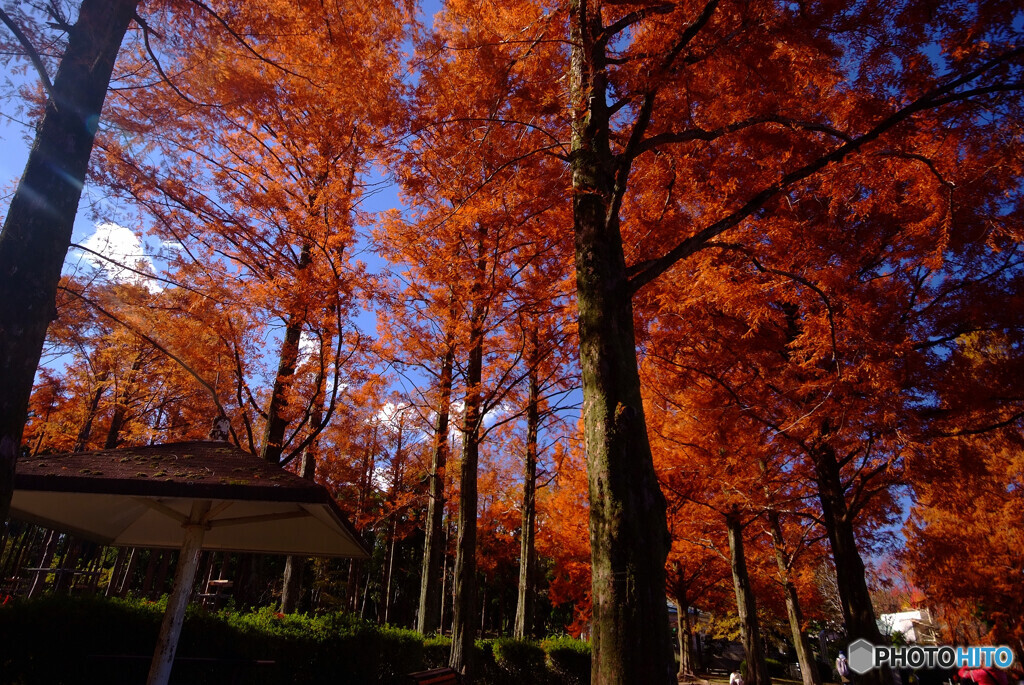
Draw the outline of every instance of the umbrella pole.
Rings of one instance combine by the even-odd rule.
[[[147,680],[147,685],[167,685],[171,671],[186,608],[192,593],[192,587],[196,574],[207,524],[205,517],[210,507],[210,501],[193,502],[190,518],[183,524],[185,532],[183,545],[180,554],[173,585],[161,626],[156,649]]]

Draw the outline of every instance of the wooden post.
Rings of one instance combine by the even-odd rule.
[[[212,504],[208,501],[193,502],[191,514],[187,522],[183,524],[185,535],[175,576],[173,590],[169,597],[158,640],[156,649],[147,680],[147,685],[167,685],[173,663],[177,644],[196,573],[207,523],[206,515]]]

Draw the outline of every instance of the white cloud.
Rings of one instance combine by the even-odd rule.
[[[299,354],[305,360],[313,359],[320,354],[320,339],[315,335],[304,330],[300,332],[299,347]]]
[[[403,421],[404,415],[409,409],[409,405],[405,403],[398,403],[386,402],[375,418],[378,422],[392,431],[397,432],[399,426]]]
[[[85,257],[95,267],[105,273],[112,281],[142,285],[153,291],[159,290],[160,286],[157,282],[136,272],[154,273],[153,261],[147,254],[141,242],[131,229],[109,222],[96,225],[96,231],[81,244],[91,252],[85,252]]]

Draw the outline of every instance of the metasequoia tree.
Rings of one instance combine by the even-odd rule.
[[[891,147],[907,154],[906,165],[918,166],[920,153],[900,146],[914,128],[936,120],[967,124],[960,114],[994,102],[998,115],[985,122],[998,129],[1019,106],[1021,48],[1013,44],[1007,7],[975,6],[970,29],[963,29],[946,13],[931,14],[923,23],[918,3],[900,3],[882,14],[867,6],[736,4],[714,0],[705,4],[598,5],[575,1],[569,6],[570,84],[573,111],[572,152],[578,295],[594,549],[594,683],[667,682],[671,679],[667,630],[652,633],[651,626],[664,626],[663,565],[667,549],[663,502],[652,467],[641,407],[632,314],[632,294],[738,226],[748,226],[756,243],[760,220],[778,209],[787,193],[842,159],[864,160]],[[657,192],[673,206],[656,240],[623,244],[625,209],[631,186],[636,193]],[[671,149],[678,161],[671,181],[657,190],[630,183],[653,151]],[[874,622],[849,616],[849,636],[875,636]],[[925,52],[941,40],[944,62],[935,70]],[[912,66],[900,72],[890,68],[896,59]],[[888,40],[870,40],[877,24]],[[858,74],[843,73],[851,61],[859,66]],[[771,87],[763,88],[762,79],[771,74]],[[714,186],[716,196],[699,192]],[[879,174],[872,185],[887,184]]]
[[[568,36],[567,105],[572,117],[567,159],[571,168],[584,409],[590,479],[593,569],[595,683],[668,682],[671,677],[669,640],[666,626],[663,567],[668,548],[663,501],[655,476],[643,418],[633,322],[633,295],[678,264],[724,240],[755,246],[773,232],[763,221],[786,207],[791,195],[823,174],[834,180],[836,162],[856,163],[861,194],[899,195],[901,174],[931,174],[930,147],[914,134],[951,128],[999,138],[1019,107],[1021,49],[1013,43],[1008,4],[974,6],[968,28],[946,11],[923,15],[917,2],[900,3],[882,14],[866,6],[741,4],[713,0],[709,3],[619,4],[570,3],[566,13],[525,6],[472,19],[500,27],[515,19],[517,30],[497,34],[508,53],[524,45],[529,53],[504,62],[507,75],[530,75],[529,56],[541,65],[552,57],[545,50],[556,37]],[[528,130],[543,126],[553,140],[566,134],[553,109],[531,116],[543,98],[515,102],[515,89],[510,99],[529,115],[488,114],[491,120]],[[949,188],[939,180],[920,190],[936,207],[949,207]],[[859,612],[849,620],[851,635],[874,636],[873,622]],[[940,224],[915,225],[933,245],[941,244]],[[494,39],[457,44],[495,55]],[[452,18],[465,19],[469,11],[453,2]],[[996,114],[978,120],[969,114],[982,108]],[[934,45],[941,45],[941,63],[928,56]],[[818,437],[832,437],[833,423]],[[844,226],[831,224],[832,235]]]
[[[937,610],[936,620],[946,627],[945,640],[1012,645],[1016,651],[1024,648],[1024,610],[1019,590],[1019,578],[1024,567],[1021,543],[1022,522],[1020,484],[1023,475],[1019,431],[1003,429],[989,434],[941,440],[912,460],[915,470],[914,486],[915,502],[906,525],[907,547],[900,560],[908,564],[909,575],[927,596],[929,605]]]
[[[362,268],[352,260],[359,179],[372,159],[367,152],[387,133],[394,120],[396,49],[404,29],[404,14],[393,4],[347,8],[310,3],[258,6],[249,3],[232,15],[232,27],[247,34],[245,45],[203,34],[169,37],[159,45],[163,71],[176,74],[160,86],[130,91],[120,96],[116,113],[135,135],[111,141],[104,147],[106,182],[137,202],[160,236],[178,245],[178,262],[193,260],[204,266],[208,280],[231,281],[255,317],[280,320],[278,355],[267,357],[270,389],[264,398],[251,387],[264,379],[242,380],[244,401],[262,420],[262,430],[248,412],[242,414],[248,448],[275,463],[298,456],[333,415],[341,365],[360,339],[348,321],[363,283]],[[321,370],[318,383],[328,401],[318,425],[312,425],[312,399],[295,392],[305,335],[334,368]],[[362,26],[358,41],[336,30],[342,13]],[[283,72],[267,69],[264,60],[290,64]],[[156,78],[156,74],[140,73],[136,79]]]
[[[515,102],[530,98],[535,85],[506,69],[507,60],[530,50],[526,46],[509,47],[500,40],[500,33],[514,25],[514,16],[498,14],[498,26],[488,20],[477,24],[472,18],[491,14],[487,7],[451,5],[435,22],[435,30],[418,49],[423,54],[435,54],[450,42],[470,46],[489,41],[492,49],[456,51],[452,60],[426,60],[418,86],[413,141],[397,155],[395,165],[414,211],[420,243],[434,241],[439,249],[426,257],[437,264],[428,271],[416,265],[407,275],[439,285],[449,280],[456,288],[456,371],[465,385],[460,431],[462,454],[458,483],[459,495],[455,573],[452,667],[465,672],[471,670],[472,641],[478,624],[475,578],[478,451],[484,434],[495,427],[483,419],[500,407],[529,372],[521,363],[530,345],[518,325],[525,306],[517,297],[521,273],[555,253],[545,214],[566,203],[544,192],[554,184],[564,183],[564,168],[554,160],[533,154],[538,147],[551,144],[539,131],[524,131],[490,120],[498,112],[514,112]],[[475,90],[473,98],[463,98],[459,89],[465,86]],[[509,164],[508,155],[523,155]]]

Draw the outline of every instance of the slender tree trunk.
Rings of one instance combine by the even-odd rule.
[[[702,655],[698,647],[695,643],[692,623],[689,611],[689,606],[684,613],[685,640],[687,659],[690,666],[691,672],[695,674],[703,670]]]
[[[13,479],[27,413],[28,403],[48,324],[54,318],[56,289],[68,247],[101,111],[119,48],[139,0],[82,0],[76,25],[69,32],[68,43],[53,83],[53,98],[48,102],[20,182],[8,210],[0,238],[0,374],[5,386],[0,396],[0,520],[7,521],[13,489]]]
[[[439,394],[429,481],[428,501],[417,627],[417,631],[425,635],[435,632],[440,624],[443,597],[439,589],[442,582],[442,563],[444,551],[443,534],[445,472],[447,460],[452,380],[455,350],[453,336],[447,336],[446,345],[439,378]]]
[[[128,409],[128,400],[134,388],[134,378],[144,359],[141,350],[136,355],[127,374],[124,379],[121,391],[115,394],[115,405],[112,419],[104,445],[104,449],[115,449],[120,442],[120,435],[124,425]]]
[[[787,552],[778,513],[772,509],[767,515],[771,531],[772,542],[781,581],[783,585],[785,600],[792,638],[797,654],[803,685],[822,685],[813,656],[808,635],[803,628],[803,616],[795,585],[791,579],[791,569],[792,557]]]
[[[279,356],[279,365],[268,408],[264,434],[261,447],[261,458],[271,463],[280,463],[285,433],[289,421],[286,415],[288,388],[297,368],[302,327],[306,318],[304,313],[300,312],[298,307],[294,306],[288,315],[285,334]],[[311,263],[311,246],[307,243],[303,243],[296,272],[300,275]]]
[[[132,548],[129,557],[127,568],[123,577],[117,590],[117,596],[120,598],[125,598],[131,589],[131,584],[133,580],[136,567],[139,559],[138,548]]]
[[[445,612],[447,606],[451,604],[449,600],[451,592],[448,577],[448,559],[447,555],[442,555],[441,572],[441,603],[438,627],[439,632],[444,635],[447,616]],[[444,538],[442,542],[442,548],[445,548],[450,535],[450,526],[445,526],[443,529]]]
[[[295,612],[301,592],[301,581],[307,558],[289,555],[286,560],[283,583],[281,606],[281,612],[286,614]],[[315,471],[316,461],[314,452],[317,441],[313,441],[303,453],[300,471],[301,477],[311,481],[315,480]],[[322,415],[318,412],[314,419],[315,426],[322,422]]]
[[[644,417],[637,363],[630,285],[623,252],[618,213],[629,165],[621,167],[610,148],[605,53],[600,37],[603,30],[599,3],[570,0],[570,96],[576,107],[572,124],[571,158],[580,349],[583,384],[583,411],[589,487],[593,617],[592,624],[592,684],[597,685],[661,685],[674,682],[675,676],[665,592],[665,562],[671,544],[666,524],[665,501],[656,478]]]
[[[472,683],[472,657],[477,625],[476,551],[478,494],[477,489],[477,478],[482,399],[481,390],[484,331],[483,326],[485,314],[482,292],[486,264],[483,227],[478,227],[476,278],[472,288],[465,405],[462,430],[463,449],[460,476],[460,491],[454,583],[451,666]]]
[[[852,518],[847,508],[840,472],[840,467],[833,449],[826,444],[813,454],[816,481],[822,512],[822,518],[829,539],[836,568],[837,587],[840,598],[848,641],[853,641],[862,638],[876,645],[883,644],[881,635],[878,629],[866,581],[865,568],[856,543]],[[861,682],[885,683],[888,676],[880,670],[873,670],[860,677]]]
[[[382,614],[384,624],[389,621],[390,615],[392,592],[392,583],[394,567],[394,556],[396,547],[398,507],[398,494],[401,487],[402,473],[404,421],[399,417],[396,451],[392,463],[392,478],[388,501],[390,511],[386,526],[385,547],[384,576],[382,587],[383,591]]]
[[[42,555],[37,568],[49,568],[53,560],[57,547],[59,536],[56,531],[50,530],[45,542]],[[44,589],[47,576],[47,572],[43,571],[36,571],[33,581],[28,593],[28,598],[33,598],[38,596]]]
[[[20,576],[20,570],[23,565],[22,561],[27,551],[33,547],[36,539],[40,536],[41,531],[40,527],[33,525],[26,525],[16,540],[14,535],[10,535],[10,546],[0,566],[0,575],[6,578]],[[8,522],[8,531],[12,530],[13,524]]]
[[[517,604],[513,637],[523,639],[532,633],[536,557],[535,548],[535,531],[536,509],[535,501],[538,448],[539,406],[538,333],[534,325],[525,360],[529,369],[529,380],[528,401],[526,414],[527,422],[526,449],[524,469],[523,497],[521,511],[521,546]]]
[[[358,529],[362,524],[362,517],[369,499],[373,473],[375,469],[375,457],[377,446],[379,428],[375,425],[373,430],[371,444],[364,456],[359,483],[359,492],[356,510],[354,518],[354,524]],[[365,560],[356,560],[354,568],[354,577],[349,586],[350,611],[362,614],[365,610],[365,592],[361,600],[360,588],[364,570]],[[363,589],[368,588],[369,584],[369,574],[365,573],[367,578]]]
[[[767,670],[757,614],[756,601],[750,582],[746,564],[742,531],[743,527],[738,514],[730,513],[726,518],[733,579],[741,630],[741,634],[747,665],[747,672],[745,676],[745,683],[751,685],[769,685],[770,681]]]
[[[88,444],[91,435],[93,423],[103,394],[106,386],[107,373],[101,373],[95,378],[96,387],[93,393],[87,408],[86,416],[80,429],[72,450],[74,452],[80,452],[85,450]]]
[[[74,583],[74,571],[77,570],[81,551],[81,542],[69,536],[68,535],[66,547],[59,566],[61,571],[56,574],[54,593],[57,594],[70,593]]]
[[[692,644],[689,634],[687,616],[688,609],[685,598],[676,595],[673,599],[677,609],[676,621],[677,639],[680,660],[677,678],[681,680],[694,674],[694,667],[692,655]]]

